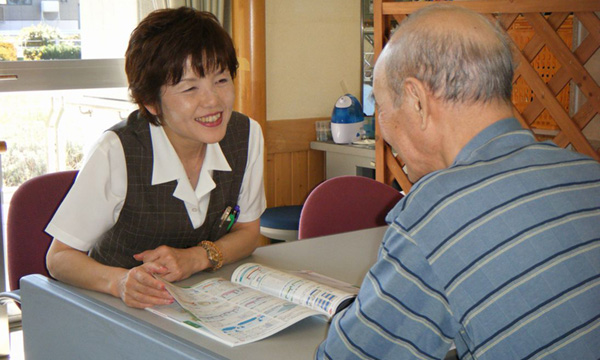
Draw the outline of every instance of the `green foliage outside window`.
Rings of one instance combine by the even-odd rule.
[[[24,28],[21,29],[20,38],[20,42],[25,46],[33,46],[37,47],[52,44],[61,39],[62,36],[59,30],[46,24],[40,23],[40,24]]]
[[[65,59],[81,59],[81,47],[72,43],[78,40],[77,37],[69,39],[65,38],[58,29],[44,24],[39,24],[34,26],[23,28],[20,35],[20,41],[24,48],[23,55],[25,60],[42,60]]]
[[[17,59],[15,46],[11,43],[5,42],[0,42],[0,61],[16,61]]]
[[[73,46],[75,45],[60,43],[62,44],[53,45],[55,44],[45,46],[40,49],[41,55],[41,60],[60,59],[81,59],[81,48],[78,46]]]

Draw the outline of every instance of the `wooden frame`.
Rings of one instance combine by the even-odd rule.
[[[232,0],[232,37],[235,45],[239,63],[238,73],[236,81],[236,96],[234,109],[243,113],[257,121],[265,133],[266,127],[266,84],[265,15],[265,0]]]
[[[507,31],[519,17],[527,21],[535,33],[524,46],[515,45],[520,51],[516,54],[519,60],[519,65],[515,72],[513,83],[520,79],[524,80],[531,89],[533,99],[521,112],[513,105],[515,116],[524,127],[532,129],[532,125],[542,112],[548,113],[556,124],[558,132],[549,137],[557,144],[562,147],[572,146],[575,150],[600,161],[600,156],[583,134],[582,130],[600,111],[600,87],[586,69],[585,65],[591,57],[600,47],[600,20],[594,12],[600,11],[600,0],[590,0],[567,1],[561,0],[495,0],[420,2],[394,2],[383,0],[374,0],[374,45],[375,59],[379,56],[390,34],[392,21],[399,23],[416,10],[441,2],[447,2],[477,11],[497,21]],[[410,190],[411,184],[402,168],[403,164],[401,159],[395,158],[391,148],[379,135],[379,128],[377,123],[376,128],[376,180],[389,184],[396,180],[405,191]],[[575,50],[571,50],[556,32],[568,18],[576,19],[589,33]],[[548,49],[561,68],[550,79],[545,81],[531,64],[543,48]],[[575,114],[570,114],[556,97],[569,83],[579,88],[586,99]]]

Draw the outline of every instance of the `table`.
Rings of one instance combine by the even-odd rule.
[[[24,346],[27,360],[50,359],[143,359],[147,360],[206,359],[312,359],[317,347],[326,337],[328,325],[324,320],[317,318],[306,319],[266,339],[253,343],[232,348],[210,339],[177,324],[145,310],[128,308],[121,300],[108,295],[77,288],[37,275],[31,275],[21,279],[21,291],[23,315]],[[286,243],[281,243],[258,248],[253,255],[237,263],[226,266],[214,273],[200,273],[178,284],[183,286],[193,284],[207,278],[219,276],[229,278],[234,269],[243,262],[255,262],[284,269],[295,270],[307,269],[360,286],[364,276],[376,259],[381,240],[387,227],[370,229]]]

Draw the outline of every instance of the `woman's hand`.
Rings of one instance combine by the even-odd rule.
[[[174,248],[162,245],[152,250],[147,250],[141,253],[134,255],[135,259],[144,263],[144,265],[151,263],[165,268],[167,270],[160,275],[166,280],[171,282],[178,281],[188,278],[195,273],[203,270],[210,266],[206,251],[200,247],[193,247],[185,249]]]
[[[169,269],[156,263],[147,263],[129,270],[124,268],[104,265],[89,257],[87,253],[73,248],[59,241],[54,239],[47,253],[47,263],[50,274],[58,280],[80,287],[109,294],[122,299],[127,306],[142,308],[158,305],[171,304],[174,300],[166,290],[164,283],[155,278],[153,274],[163,276]]]
[[[142,265],[131,269],[127,271],[118,284],[118,294],[125,304],[131,307],[140,308],[144,308],[159,305],[171,304],[175,300],[167,291],[164,284],[152,275],[155,274],[163,276],[167,272],[166,268],[155,263],[146,263]]]
[[[208,258],[206,250],[200,246],[196,246],[184,249],[175,248],[163,245],[154,249],[144,251],[133,256],[137,261],[141,261],[145,264],[154,263],[158,266],[163,266],[168,270],[164,273],[160,276],[170,282],[183,280],[200,271],[206,270],[212,266]],[[223,254],[225,264],[234,262],[250,255],[258,245],[258,241],[260,218],[254,221],[245,223],[236,222],[230,232],[215,242]]]

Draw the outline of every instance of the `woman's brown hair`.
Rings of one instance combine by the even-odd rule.
[[[141,115],[154,125],[161,125],[160,105],[161,87],[165,85],[174,85],[180,81],[188,58],[191,58],[192,69],[201,77],[213,71],[229,71],[233,80],[236,74],[238,63],[232,40],[213,14],[184,7],[176,9],[165,9],[154,11],[141,21],[132,33],[125,56],[125,69],[128,79],[130,94],[140,110]],[[144,104],[157,106],[160,115],[154,116],[147,111]]]

